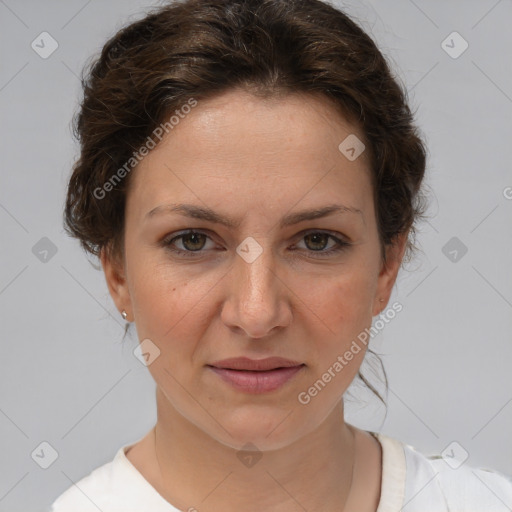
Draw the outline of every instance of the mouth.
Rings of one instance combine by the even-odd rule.
[[[206,365],[226,383],[238,390],[246,393],[255,394],[265,393],[276,391],[301,371],[307,365],[287,360],[284,362],[269,359],[267,360],[254,361],[241,359],[221,362],[224,366],[210,365]],[[286,366],[275,366],[279,364],[286,364]],[[260,369],[266,366],[269,368]],[[238,366],[238,368],[233,368],[233,366]],[[252,369],[247,369],[248,365]]]
[[[224,369],[253,371],[264,371],[301,366],[303,364],[297,361],[287,359],[279,357],[271,357],[259,360],[255,360],[245,357],[238,357],[236,358],[232,358],[216,361],[207,366],[210,366]]]

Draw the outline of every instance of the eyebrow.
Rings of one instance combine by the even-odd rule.
[[[157,215],[174,213],[193,218],[204,220],[223,225],[229,228],[239,228],[240,222],[223,216],[206,207],[202,207],[190,204],[166,204],[155,207],[144,216],[146,221]],[[323,207],[306,210],[289,214],[283,217],[280,222],[280,227],[282,228],[305,221],[312,220],[328,216],[337,213],[347,213],[360,214],[364,221],[364,215],[360,209],[339,204],[331,204]]]

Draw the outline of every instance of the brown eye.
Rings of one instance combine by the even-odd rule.
[[[162,245],[168,250],[177,255],[193,257],[203,255],[209,247],[205,247],[208,240],[213,242],[207,234],[197,231],[187,231],[172,237],[168,237],[162,241]],[[301,241],[304,241],[305,248],[300,248],[301,252],[305,252],[314,257],[329,257],[353,245],[327,232],[313,231],[302,236]],[[329,240],[335,242],[329,246]],[[181,247],[176,245],[180,243]]]
[[[196,251],[201,249],[204,247],[205,243],[206,236],[201,233],[197,233],[193,232],[195,233],[190,233],[183,235],[177,238],[181,238],[183,246],[188,250],[192,251]]]
[[[306,251],[310,256],[318,258],[332,256],[339,252],[349,248],[352,244],[333,235],[328,232],[315,231],[304,234],[301,240],[304,240],[305,249],[301,248],[302,251]],[[329,248],[329,239],[333,240],[334,242]]]
[[[191,256],[200,255],[206,251],[201,251],[205,247],[206,241],[211,238],[204,233],[195,231],[187,231],[189,232],[184,232],[176,236],[167,238],[162,241],[162,245],[167,249],[175,254]],[[180,243],[181,247],[175,245]]]
[[[322,250],[326,248],[329,239],[333,237],[325,233],[313,233],[305,236],[304,239],[306,242],[306,246],[310,249],[314,251]]]

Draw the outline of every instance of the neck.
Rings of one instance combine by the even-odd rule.
[[[281,448],[254,453],[254,458],[242,458],[240,450],[220,442],[196,426],[181,415],[157,388],[158,421],[153,431],[154,455],[158,476],[154,486],[165,499],[182,510],[235,511],[243,510],[249,512],[271,511],[288,512],[300,510],[318,510],[320,504],[324,512],[343,510],[351,489],[355,457],[355,442],[354,429],[344,422],[342,400],[333,410],[320,426],[306,435]]]

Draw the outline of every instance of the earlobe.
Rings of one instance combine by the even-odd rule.
[[[117,308],[120,312],[124,310],[128,312],[131,310],[130,298],[127,281],[125,275],[125,271],[119,261],[111,255],[109,255],[107,249],[103,247],[100,253],[100,259],[104,273],[109,292]]]

